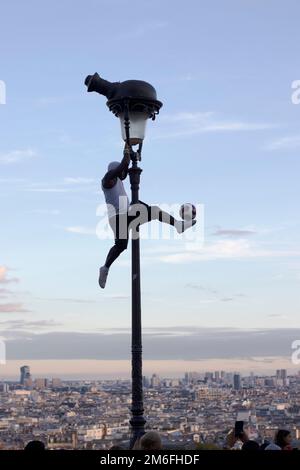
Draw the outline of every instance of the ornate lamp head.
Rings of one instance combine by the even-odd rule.
[[[154,120],[162,105],[157,99],[156,90],[152,85],[144,81],[136,80],[129,80],[122,82],[110,82],[103,79],[97,73],[87,76],[85,83],[88,92],[94,91],[105,96],[108,100],[106,104],[111,112],[116,116],[120,118],[122,137],[127,142],[132,145],[141,144],[145,136],[146,121],[150,118]]]

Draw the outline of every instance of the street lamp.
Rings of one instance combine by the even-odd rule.
[[[137,204],[139,200],[139,190],[141,169],[138,165],[138,161],[141,160],[141,154],[147,120],[150,118],[154,120],[162,105],[157,99],[156,92],[153,86],[146,82],[137,80],[132,80],[112,83],[103,79],[96,73],[87,77],[85,81],[88,93],[94,91],[107,97],[107,106],[120,120],[122,136],[123,140],[130,146],[132,165],[129,169],[132,199],[131,204]],[[132,417],[130,421],[132,431],[130,442],[130,448],[132,448],[136,440],[143,434],[146,421],[144,417],[143,398],[142,353],[141,295],[140,282],[140,251],[139,228],[137,225],[135,237],[132,237],[132,349]],[[135,153],[132,149],[133,145],[138,145],[138,149]]]

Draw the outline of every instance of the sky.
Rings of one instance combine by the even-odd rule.
[[[0,52],[0,79],[6,88],[6,104],[0,104],[0,312],[1,334],[7,350],[7,365],[0,365],[0,378],[16,373],[8,362],[20,360],[45,361],[45,372],[55,369],[51,360],[128,361],[130,352],[131,302],[130,295],[130,247],[111,268],[105,290],[100,290],[97,281],[99,269],[113,240],[99,239],[96,232],[104,199],[99,185],[110,160],[121,160],[123,145],[118,121],[107,109],[104,96],[86,92],[85,77],[96,72],[109,81],[146,80],[154,86],[163,105],[157,120],[149,121],[143,149],[140,198],[149,204],[176,205],[191,201],[204,209],[198,216],[198,234],[203,230],[204,242],[187,244],[184,239],[141,239],[142,307],[146,360],[153,361],[178,361],[218,360],[221,368],[224,361],[247,360],[252,357],[290,357],[292,341],[300,338],[299,300],[300,260],[299,188],[300,106],[294,103],[292,83],[300,79],[298,49],[300,4],[295,0],[266,0],[190,1],[103,0],[46,2],[13,0],[1,5]],[[257,346],[256,334],[267,335],[265,350]],[[209,348],[201,343],[206,331],[216,347]],[[233,333],[241,340],[230,344]]]

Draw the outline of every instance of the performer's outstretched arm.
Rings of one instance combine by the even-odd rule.
[[[103,186],[107,188],[113,187],[115,183],[114,179],[118,177],[123,180],[127,177],[129,164],[130,164],[130,150],[126,143],[124,150],[124,154],[123,158],[120,163],[117,167],[108,171],[103,178],[102,181]]]

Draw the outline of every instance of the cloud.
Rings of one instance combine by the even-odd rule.
[[[128,295],[120,295],[114,294],[116,295],[106,295],[105,298],[108,298],[118,300],[123,300],[128,299],[131,297]]]
[[[0,288],[0,299],[5,299],[9,298],[10,295],[13,295],[13,292],[9,290],[4,288]]]
[[[89,235],[96,235],[96,228],[92,228],[80,226],[71,226],[65,228],[65,231],[78,234]]]
[[[244,239],[239,239],[235,240],[219,240],[214,243],[208,243],[199,247],[195,244],[195,248],[193,248],[193,244],[189,244],[188,248],[179,252],[164,255],[158,254],[156,258],[158,261],[175,264],[203,261],[206,260],[229,259],[241,259],[282,257],[296,257],[300,256],[300,251],[294,250],[278,250],[261,248],[258,246]],[[151,260],[153,262],[154,255],[153,253]]]
[[[56,301],[68,302],[77,303],[96,303],[96,301],[94,300],[87,299],[69,298],[56,298],[40,299],[40,298],[38,300]]]
[[[65,193],[70,192],[72,191],[67,189],[67,188],[49,187],[45,188],[27,188],[26,191],[35,192],[55,193]]]
[[[199,123],[199,121],[202,122],[208,121],[208,119],[212,117],[214,113],[210,111],[206,112],[180,112],[172,114],[167,115],[167,114],[161,117],[161,122],[166,123],[179,123],[181,124],[185,122],[191,123],[195,122]]]
[[[3,295],[12,294],[13,292],[9,290],[4,288],[0,288],[0,295]]]
[[[56,193],[71,193],[90,192],[95,189],[95,184],[96,180],[92,178],[82,177],[64,177],[64,179],[57,182],[50,182],[44,181],[34,182],[28,185],[25,189],[25,191],[35,192]]]
[[[178,78],[179,81],[194,81],[199,79],[194,75],[190,73],[186,73],[188,74],[183,75]]]
[[[55,192],[60,193],[72,193],[85,191],[91,191],[91,187],[87,184],[92,184],[95,180],[88,178],[79,178],[81,177],[76,178],[66,177],[63,182],[55,183],[32,183],[28,188],[27,186],[26,191],[36,192],[55,193]]]
[[[287,315],[279,314],[270,314],[267,316],[271,318],[284,319],[288,319],[288,316]]]
[[[244,295],[242,294],[235,294],[231,296],[221,296],[221,293],[217,290],[213,288],[205,286],[195,283],[189,283],[184,286],[187,288],[191,288],[207,294],[207,293],[213,296],[214,299],[203,301],[201,302],[213,302],[218,300],[224,302],[234,301],[236,298],[240,297],[244,297]]]
[[[166,21],[158,20],[157,21],[147,22],[149,23],[140,24],[136,27],[131,28],[125,33],[114,35],[114,40],[120,41],[121,40],[123,41],[127,39],[134,38],[138,38],[143,36],[147,34],[155,34],[155,31],[161,29],[165,28],[168,24]]]
[[[189,136],[203,133],[226,132],[230,132],[253,131],[270,129],[274,127],[274,124],[264,123],[253,123],[239,120],[221,119],[216,116],[216,113],[208,111],[210,112],[181,112],[168,115],[162,116],[161,120],[162,126],[165,128],[160,131],[153,130],[153,139],[160,139]]]
[[[218,291],[216,289],[208,287],[195,283],[187,283],[185,286],[185,287],[194,289],[210,293],[214,294],[218,294]]]
[[[17,278],[12,278],[8,279],[7,276],[8,268],[5,266],[0,266],[0,284],[17,283],[19,282],[19,279]]]
[[[78,303],[87,304],[101,302],[101,300],[98,301],[89,299],[71,298],[36,298],[36,300],[51,301],[57,302]],[[119,294],[113,294],[109,295],[104,295],[103,298],[111,299],[116,300],[123,300],[128,299],[131,297],[129,295]],[[1,290],[0,293],[1,295]]]
[[[24,178],[0,178],[0,183],[7,184],[11,185],[9,184],[22,183],[26,181],[26,179]]]
[[[250,236],[256,234],[256,232],[252,230],[234,229],[218,229],[211,235],[215,236],[219,236],[238,237],[245,237]]]
[[[24,161],[37,156],[36,152],[30,148],[22,150],[14,150],[4,154],[0,154],[0,163],[6,164],[10,164],[17,163]]]
[[[283,150],[290,150],[299,149],[300,147],[300,136],[296,135],[298,136],[289,136],[278,139],[266,145],[265,149],[270,151]]]
[[[63,96],[46,96],[44,97],[40,97],[40,98],[36,100],[36,105],[40,107],[44,107],[45,106],[61,104],[65,102],[69,99],[69,97]]]
[[[14,291],[9,290],[4,287],[1,287],[1,285],[5,285],[13,283],[19,283],[20,280],[17,278],[7,278],[7,274],[9,270],[6,266],[0,266],[0,296],[2,299],[7,298],[15,297],[16,295]],[[9,302],[4,304],[0,304],[0,313],[26,313],[30,311],[24,308],[22,303]]]
[[[30,311],[23,308],[23,304],[19,303],[8,303],[6,304],[0,304],[0,313],[23,313],[28,312]]]
[[[276,356],[289,357],[292,352],[291,345],[294,340],[300,338],[300,329],[252,329],[244,330],[225,328],[203,328],[188,326],[172,328],[144,329],[143,344],[144,360],[197,360],[219,358],[227,359],[232,358],[250,358],[255,356],[266,357]],[[83,359],[122,360],[130,358],[131,344],[130,331],[121,331],[112,329],[108,332],[81,333],[71,332],[55,332],[39,334],[14,334],[12,330],[7,341],[7,354],[10,359]]]
[[[64,183],[67,184],[86,184],[93,183],[95,180],[91,178],[78,177],[74,178],[75,177],[65,177],[64,179]]]
[[[54,209],[34,209],[26,212],[29,213],[36,214],[47,215],[56,215],[60,214],[60,210]]]
[[[17,320],[8,320],[0,322],[0,327],[5,328],[8,330],[33,330],[56,327],[56,326],[60,326],[63,324],[53,321],[55,320],[39,320],[35,321]]]

